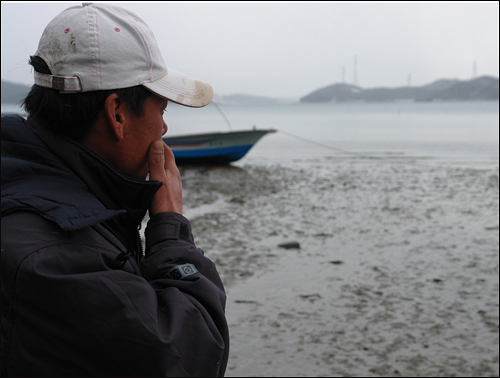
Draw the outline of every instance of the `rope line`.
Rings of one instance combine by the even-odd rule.
[[[401,163],[409,163],[406,161],[401,161],[400,158],[388,157],[384,157],[368,155],[345,150],[318,142],[310,140],[306,138],[284,131],[278,128],[277,131],[305,142],[316,145],[326,148],[330,150],[339,151],[343,153],[354,155],[363,158],[370,159],[387,161],[388,160],[392,160],[392,162]],[[420,163],[412,162],[416,165],[428,166],[430,165]],[[418,159],[415,157],[411,159]]]
[[[215,101],[211,101],[211,105],[212,103],[223,117],[226,123],[229,128],[230,131],[232,131],[232,127],[229,121],[226,116],[222,110]]]
[[[313,144],[315,144],[328,149],[354,155],[363,156],[363,155],[358,153],[345,150],[328,145],[318,142],[307,139],[291,133],[278,129],[278,131],[285,134],[303,141]]]

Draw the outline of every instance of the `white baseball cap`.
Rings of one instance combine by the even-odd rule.
[[[213,90],[210,85],[167,67],[164,61],[153,33],[143,20],[131,11],[110,4],[84,4],[80,6],[70,7],[54,18],[45,28],[35,55],[45,60],[53,75],[48,75],[35,72],[35,84],[56,89],[63,93],[71,93],[118,89],[141,85],[161,97],[185,106],[202,107],[208,104],[213,96]]]

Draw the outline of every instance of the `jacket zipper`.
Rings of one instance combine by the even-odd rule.
[[[136,242],[137,246],[135,255],[136,259],[136,264],[137,262],[138,267],[140,267],[140,263],[144,252],[142,245],[140,234],[140,229],[141,225],[140,225],[136,232]]]

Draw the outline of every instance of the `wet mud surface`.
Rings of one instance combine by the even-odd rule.
[[[414,162],[381,162],[368,160],[332,158],[298,163],[286,167],[278,165],[247,165],[208,168],[180,167],[184,189],[184,215],[191,221],[196,243],[216,263],[228,293],[227,312],[232,342],[227,376],[499,376],[499,202],[498,167],[467,167],[419,164]]]

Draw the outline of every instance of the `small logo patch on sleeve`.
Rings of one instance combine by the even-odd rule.
[[[178,279],[182,279],[198,272],[198,271],[194,265],[189,263],[187,264],[179,265],[170,270],[167,274],[167,278]]]

